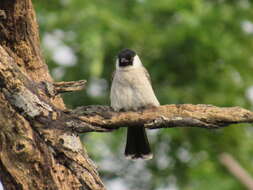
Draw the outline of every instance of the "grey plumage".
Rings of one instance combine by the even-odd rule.
[[[132,50],[126,49],[120,53],[116,62],[116,70],[114,74],[112,83],[110,96],[111,104],[112,108],[116,111],[125,110],[125,111],[132,110],[137,110],[141,108],[158,106],[160,105],[153,91],[150,81],[148,73],[142,64],[138,56]],[[127,141],[125,153],[128,158],[133,159],[139,158],[148,159],[152,158],[152,154],[149,145],[145,130],[143,127],[128,127]]]

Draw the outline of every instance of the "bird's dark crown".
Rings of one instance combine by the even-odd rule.
[[[136,54],[133,50],[128,49],[124,49],[118,54],[119,66],[121,67],[130,66],[128,65],[133,65],[133,61]]]

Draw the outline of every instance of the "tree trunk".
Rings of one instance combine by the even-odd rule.
[[[67,189],[87,189],[96,190],[105,189],[96,171],[95,167],[88,157],[79,139],[78,135],[72,132],[59,129],[62,123],[58,121],[59,116],[63,116],[65,107],[63,101],[59,95],[52,97],[47,91],[43,85],[45,81],[51,83],[52,79],[48,71],[48,69],[41,55],[38,28],[34,11],[31,0],[1,0],[0,5],[0,179],[5,189],[40,190],[50,189],[54,190],[58,189],[62,190]]]

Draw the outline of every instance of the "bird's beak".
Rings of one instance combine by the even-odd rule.
[[[130,61],[125,58],[121,58],[121,63],[128,63]]]

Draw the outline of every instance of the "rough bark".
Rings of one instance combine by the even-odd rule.
[[[52,83],[47,67],[41,55],[40,51],[38,29],[31,0],[1,0],[0,7],[0,114],[0,178],[6,190],[13,189],[31,190],[60,189],[105,189],[96,171],[94,164],[92,164],[81,143],[77,134],[69,131],[59,130],[57,126],[57,122],[49,122],[57,119],[61,112],[65,107],[60,96],[50,96],[45,89],[44,81]]]
[[[214,129],[228,126],[232,124],[245,123],[253,123],[253,112],[239,107],[231,107],[223,108],[210,105],[198,104],[199,105],[185,104],[180,104],[176,105],[172,104],[173,105],[164,105],[159,107],[146,109],[136,112],[132,111],[126,112],[115,112],[108,106],[87,106],[76,108],[75,110],[69,111],[69,117],[65,122],[66,126],[77,132],[101,131],[104,132],[110,131],[121,127],[136,126],[134,127],[143,126],[149,129],[180,127],[197,127],[209,129]]]

